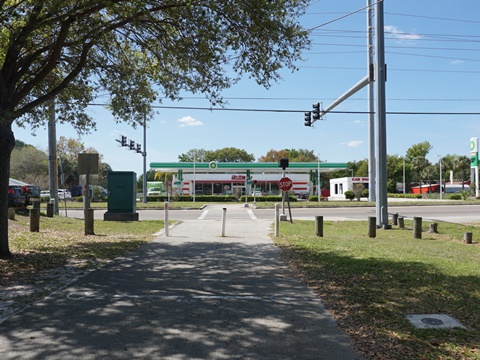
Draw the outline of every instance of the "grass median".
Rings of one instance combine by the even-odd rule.
[[[39,232],[29,232],[29,216],[17,214],[15,220],[9,220],[9,243],[13,256],[8,259],[0,259],[0,286],[21,279],[33,278],[43,271],[64,266],[70,262],[74,262],[76,266],[89,267],[94,267],[101,263],[123,255],[135,249],[142,244],[150,241],[154,238],[153,234],[164,228],[164,220],[148,221],[121,222],[113,221],[95,221],[95,235],[84,236],[84,220],[59,216],[51,218],[41,215]]]
[[[405,221],[406,229],[378,230],[376,238],[368,238],[368,226],[366,221],[324,222],[324,237],[315,237],[315,223],[311,221],[297,221],[292,224],[284,221],[280,225],[280,236],[275,241],[283,250],[284,257],[304,280],[315,290],[325,306],[336,318],[340,327],[350,334],[356,347],[369,359],[480,359],[480,228],[440,222],[437,233],[427,233],[428,223],[424,223],[422,239],[413,239],[411,222]],[[416,329],[405,319],[408,314],[447,314],[458,320],[469,329]],[[473,244],[463,244],[462,237],[464,231],[473,232]]]

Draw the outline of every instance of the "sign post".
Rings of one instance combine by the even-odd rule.
[[[470,145],[471,167],[471,173],[473,172],[474,173],[475,181],[474,180],[475,186],[475,196],[479,198],[479,177],[478,156],[478,137],[472,137],[470,140]]]
[[[287,219],[285,212],[285,191],[280,187],[280,183],[282,179],[286,178],[286,173],[285,169],[289,166],[289,159],[287,158],[283,158],[278,160],[278,165],[283,171],[282,178],[279,183],[279,186],[282,191],[282,212],[280,215],[280,221],[286,221]]]
[[[284,176],[280,179],[279,183],[279,187],[282,191],[284,200],[286,195],[287,199],[290,217],[290,221],[292,222],[292,219],[291,210],[289,198],[287,195],[289,190],[291,190],[291,189],[293,185],[293,181],[289,178]],[[283,209],[284,221],[286,220],[286,216],[285,214],[284,207]]]
[[[93,209],[90,209],[90,184],[96,181],[92,181],[92,175],[95,175],[94,179],[98,179],[98,159],[99,157],[98,153],[83,153],[78,155],[78,173],[82,179],[81,175],[85,175],[85,182],[81,185],[84,185],[84,235],[94,235],[94,224]]]

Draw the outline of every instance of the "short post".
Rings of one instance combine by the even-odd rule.
[[[54,202],[51,202],[47,203],[47,217],[52,218],[54,214]]]
[[[429,226],[429,233],[438,233],[438,223],[434,222],[436,223],[431,223]]]
[[[164,203],[164,232],[166,237],[170,236],[169,235],[169,203],[170,202],[166,201]]]
[[[280,218],[279,209],[279,205],[277,202],[275,205],[275,237],[279,237],[279,224]]]
[[[32,205],[34,209],[40,209],[40,205],[41,201],[39,200],[32,200]]]
[[[404,227],[404,217],[399,217],[398,220],[398,224],[399,228],[403,229]]]
[[[227,208],[223,208],[222,215],[222,231],[221,236],[224,237],[225,237],[225,232],[226,218],[226,214]]]
[[[414,217],[413,220],[413,237],[417,239],[421,239],[422,237],[422,218],[420,217]]]
[[[371,216],[369,217],[368,218],[368,236],[371,238],[375,238],[376,236],[376,231],[377,227],[376,222],[376,218],[375,216]]]
[[[40,222],[40,210],[38,209],[31,209],[29,210],[30,214],[30,232],[39,232]]]
[[[315,216],[315,224],[316,236],[323,237],[323,216]]]
[[[15,208],[10,208],[9,206],[8,211],[8,219],[11,220],[15,220]]]
[[[398,223],[398,213],[393,213],[392,216],[392,225],[397,225]]]
[[[94,210],[93,208],[89,208],[84,211],[86,217],[84,220],[84,235],[95,235],[94,232]]]
[[[472,236],[473,238],[472,232],[464,232],[463,237],[464,242],[467,244],[472,244],[472,239],[473,241]]]

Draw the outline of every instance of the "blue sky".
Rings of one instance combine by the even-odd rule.
[[[310,128],[304,126],[304,111],[311,111],[313,102],[321,102],[324,108],[367,74],[366,37],[366,16],[364,10],[341,19],[344,14],[352,13],[366,6],[366,0],[319,0],[313,1],[302,21],[306,29],[329,23],[312,32],[312,47],[304,55],[305,62],[298,62],[299,72],[284,71],[282,80],[267,90],[246,78],[223,94],[228,101],[227,108],[237,109],[288,110],[292,112],[258,112],[158,109],[147,130],[147,163],[177,161],[179,155],[195,148],[214,150],[226,147],[237,147],[253,154],[257,159],[272,149],[292,148],[314,150],[322,160],[330,162],[346,162],[368,158],[368,139],[367,114],[331,113]],[[465,113],[480,112],[480,96],[478,89],[480,74],[480,3],[476,0],[459,0],[455,2],[443,0],[385,0],[385,56],[388,69],[386,89],[386,112],[439,113]],[[480,137],[479,115],[440,115],[410,114],[406,115],[387,115],[387,153],[402,156],[411,145],[428,140],[433,147],[428,157],[433,163],[438,161],[435,155],[457,154],[469,156],[469,137]],[[135,171],[139,176],[143,171],[143,159],[141,155],[118,146],[116,140],[123,134],[143,145],[143,130],[115,123],[107,110],[101,107],[90,107],[89,112],[97,121],[97,131],[79,138],[86,146],[95,148],[104,155],[104,159],[115,171]],[[47,129],[38,129],[34,138],[27,130],[14,127],[15,138],[43,149],[47,147]],[[340,112],[367,111],[367,90],[363,89],[335,109]],[[210,104],[200,95],[185,94],[184,100],[175,104],[165,100],[162,105],[167,106],[208,108]],[[79,137],[69,125],[57,126],[57,136]]]

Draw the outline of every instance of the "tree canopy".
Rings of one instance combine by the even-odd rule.
[[[315,154],[313,150],[301,149],[287,149],[277,150],[271,149],[263,156],[258,159],[259,162],[278,162],[278,160],[284,158],[288,158],[292,162],[313,162],[318,161],[317,155]]]
[[[108,93],[110,108],[116,119],[135,125],[143,122],[151,112],[151,104],[159,95],[178,100],[182,91],[205,94],[213,103],[222,102],[221,92],[247,74],[266,87],[279,79],[279,70],[284,67],[295,70],[295,62],[300,59],[302,50],[309,46],[308,33],[297,22],[309,2],[291,0],[228,0],[177,1],[171,0],[46,0],[0,1],[0,256],[9,256],[7,198],[10,157],[15,141],[12,129],[12,122],[34,129],[45,125],[51,106],[45,106],[55,99],[56,122],[72,124],[79,132],[87,132],[95,127],[95,121],[85,113],[85,109],[98,93]]]
[[[215,150],[193,149],[189,150],[187,153],[179,155],[178,158],[180,162],[193,162],[194,160],[197,162],[208,162],[212,161],[223,162],[252,162],[256,159],[253,154],[248,154],[245,150],[232,147],[229,147],[221,149]]]

